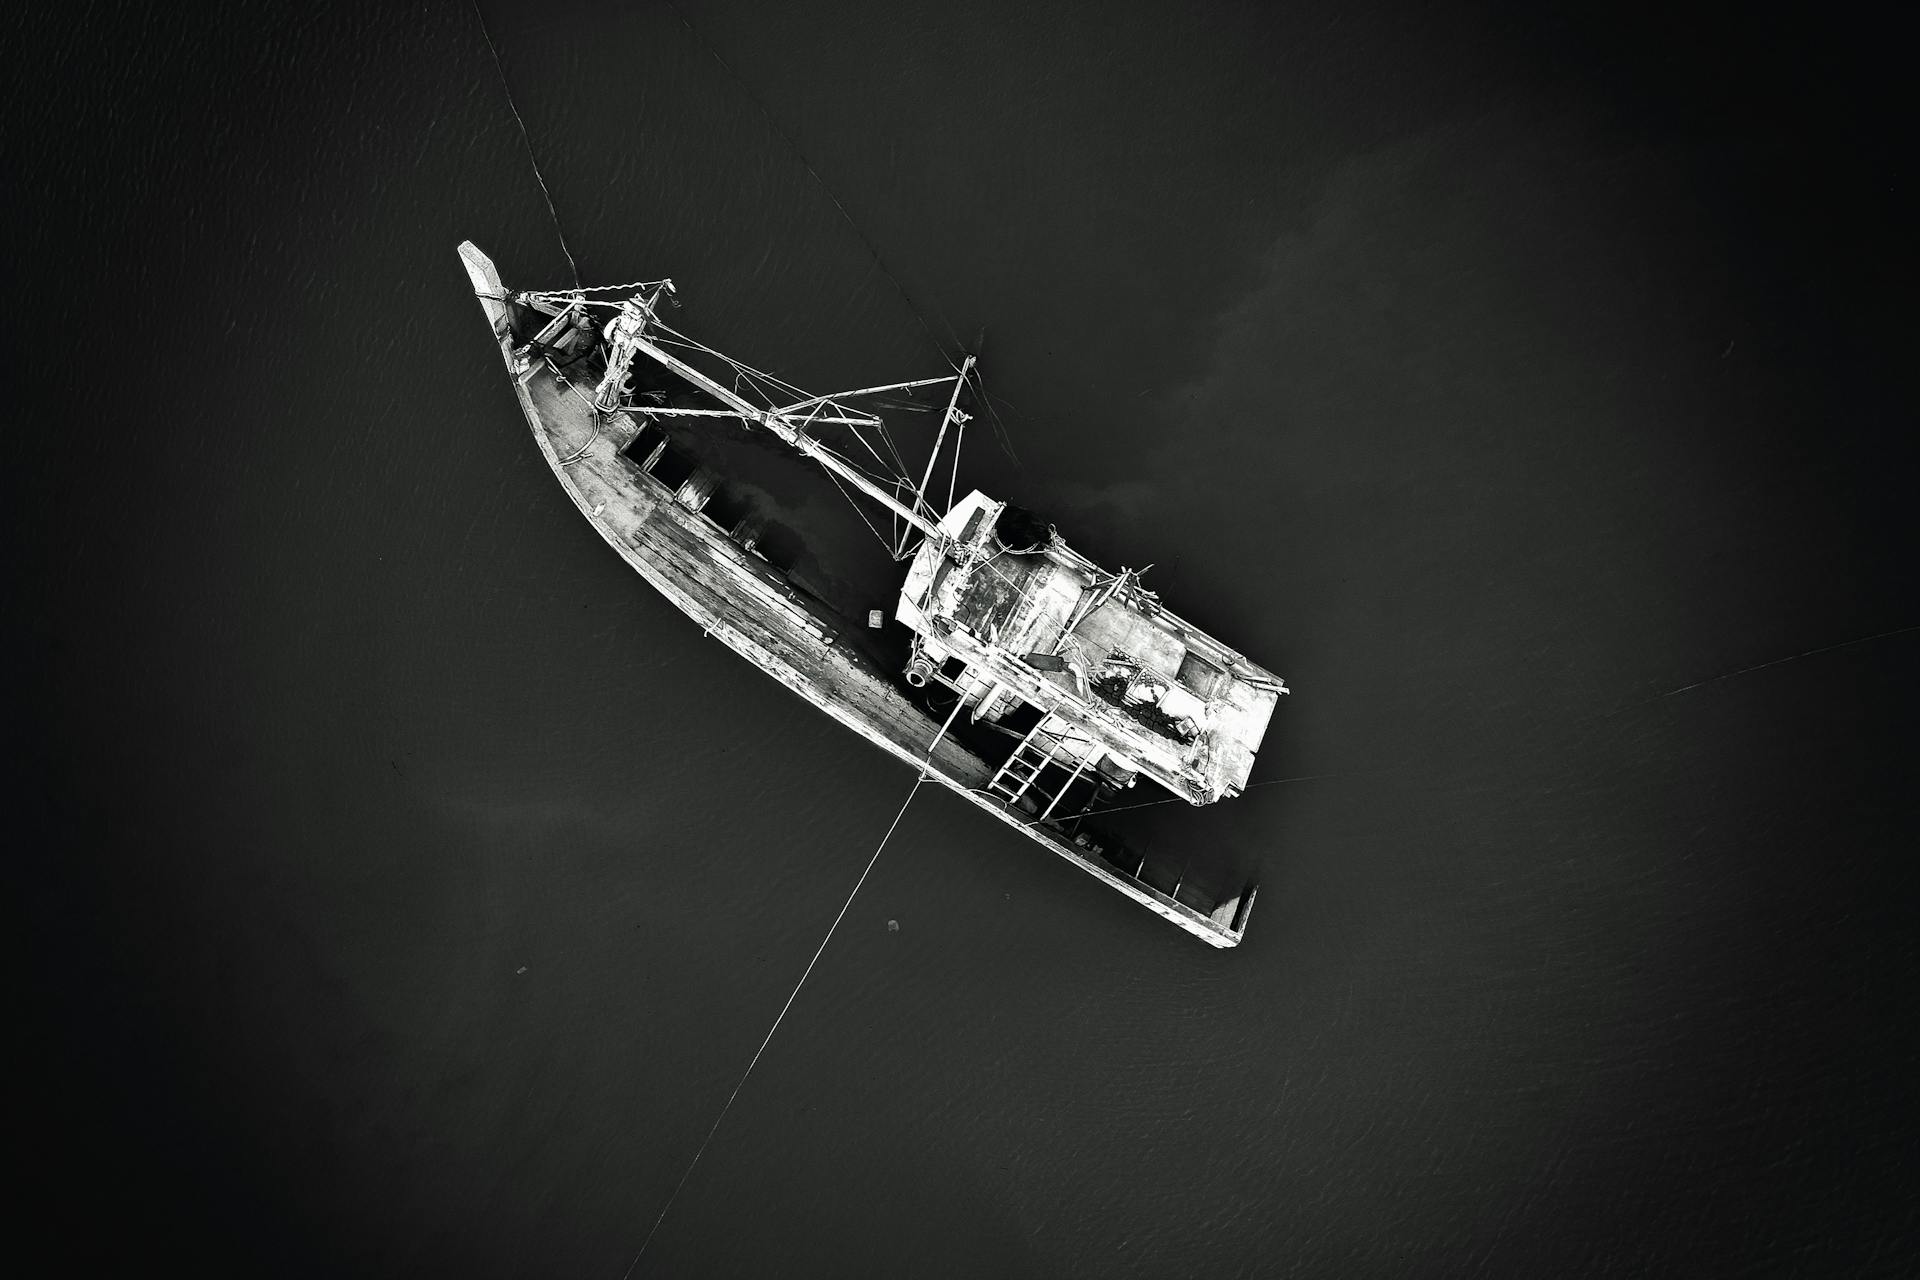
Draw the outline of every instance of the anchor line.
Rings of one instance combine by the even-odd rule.
[[[705,1136],[675,1187],[668,1197],[622,1278],[627,1280],[654,1237],[761,1057],[764,1053],[817,963],[922,784],[927,781],[928,774],[921,768],[907,796],[872,855],[766,1035]]]
[[[521,134],[533,173],[546,201],[557,238],[569,264],[576,288],[580,286],[580,273],[565,238],[553,199],[538,165],[529,132],[518,110],[501,60],[477,0],[473,0],[472,7],[497,71],[507,103]]]

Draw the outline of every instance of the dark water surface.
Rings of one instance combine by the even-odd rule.
[[[1608,11],[1553,22],[1461,6],[684,5],[486,10],[569,245],[589,283],[673,275],[689,331],[807,386],[927,376],[980,335],[1014,455],[974,431],[968,478],[1045,510],[1096,560],[1155,565],[1149,585],[1292,682],[1254,778],[1300,778],[1205,812],[1155,811],[1154,841],[1230,850],[1263,884],[1246,946],[1214,953],[942,793],[923,790],[640,1267],[658,1276],[1703,1275],[1900,1273],[1914,1224],[1911,852],[1917,606],[1910,504],[1911,257],[1880,33],[1726,14],[1685,24]],[[20,890],[33,1195],[23,1212],[73,1264],[189,1265],[207,1273],[620,1276],[909,786],[910,773],[747,667],[644,587],[578,518],[533,448],[453,249],[473,237],[516,285],[565,285],[569,269],[471,8],[131,8],[8,23],[14,453]]]

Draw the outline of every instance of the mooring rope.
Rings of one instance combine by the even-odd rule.
[[[753,1057],[732,1091],[680,1179],[660,1211],[648,1234],[623,1275],[624,1280],[632,1273],[734,1102],[817,963],[920,787],[928,778],[923,768],[918,774],[911,790],[869,860]]]
[[[509,108],[520,130],[534,175],[546,201],[559,243],[568,261],[576,287],[580,287],[580,273],[566,241],[552,196],[540,171],[528,131],[515,103],[501,60],[477,0],[473,0],[473,8],[483,36],[492,56]]]

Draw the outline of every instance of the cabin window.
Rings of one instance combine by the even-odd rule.
[[[1224,670],[1189,650],[1181,662],[1177,676],[1180,684],[1203,700],[1211,700],[1225,685],[1227,678]]]
[[[696,460],[676,446],[668,445],[659,455],[650,469],[652,475],[672,491],[677,491],[693,474],[697,468]]]
[[[750,513],[750,505],[743,497],[725,488],[714,491],[702,511],[705,516],[724,532],[730,532],[739,527]]]
[[[784,573],[792,572],[804,552],[804,545],[794,531],[778,523],[767,521],[760,524],[754,534],[754,550],[765,562]]]
[[[667,441],[666,433],[653,421],[646,421],[640,427],[636,434],[623,451],[630,460],[644,468],[656,450]]]

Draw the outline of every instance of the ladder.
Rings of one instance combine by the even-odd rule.
[[[1048,802],[1038,816],[1038,821],[1045,821],[1076,781],[1098,758],[1100,753],[1097,748],[1080,760],[1067,781],[1058,792],[1050,796],[1034,784],[1053,758],[1051,749],[1038,746],[1036,742],[1042,728],[1052,717],[1044,713],[990,780],[988,790],[1011,805],[1017,805],[1031,791]]]
[[[1035,746],[1035,739],[1046,719],[1044,715],[1021,741],[1012,754],[1000,767],[988,784],[988,790],[1015,805],[1028,791],[1051,758],[1050,751]]]

